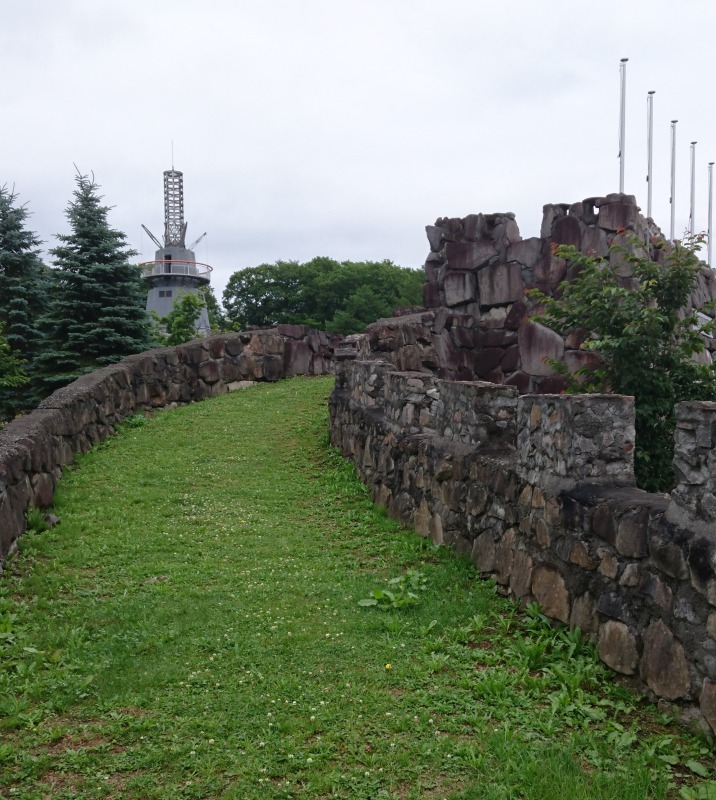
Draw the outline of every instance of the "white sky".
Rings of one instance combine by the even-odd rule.
[[[712,0],[510,0],[0,0],[1,83],[0,182],[14,187],[31,212],[30,225],[50,247],[67,227],[64,211],[74,188],[75,167],[94,174],[111,212],[110,221],[148,261],[156,249],[139,225],[144,222],[159,238],[163,232],[162,172],[172,165],[183,172],[189,242],[208,230],[195,255],[214,266],[212,284],[219,295],[234,270],[283,259],[304,261],[319,255],[355,260],[391,259],[402,266],[421,267],[428,249],[423,227],[439,217],[514,210],[523,236],[537,235],[545,202],[570,202],[618,190],[619,58],[628,56],[626,186],[646,211],[646,92],[655,89],[654,218],[669,233],[670,119],[678,118],[676,229],[681,234],[689,220],[690,141],[697,140],[696,228],[707,228],[707,161],[716,160],[714,93],[716,3]]]

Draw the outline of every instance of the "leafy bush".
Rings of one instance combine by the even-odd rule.
[[[683,243],[664,244],[659,263],[649,260],[638,242],[611,246],[612,261],[583,254],[570,246],[555,246],[554,254],[567,260],[574,278],[561,284],[556,298],[535,290],[529,294],[540,304],[539,322],[563,334],[583,330],[584,341],[580,348],[598,354],[598,365],[584,367],[571,374],[563,363],[553,365],[570,380],[568,392],[610,392],[634,396],[636,420],[635,470],[638,486],[649,491],[665,491],[674,484],[672,464],[675,423],[674,404],[686,400],[716,400],[716,374],[712,366],[698,362],[696,357],[705,350],[703,335],[714,331],[714,321],[700,322],[696,310],[684,311],[701,265],[697,255],[701,241],[698,237]],[[634,288],[628,287],[616,271],[615,264],[630,264],[636,283]],[[701,310],[714,314],[712,305]]]

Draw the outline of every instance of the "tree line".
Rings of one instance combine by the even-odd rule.
[[[298,323],[341,333],[359,332],[377,318],[391,314],[393,307],[420,303],[422,272],[399,267],[389,262],[340,262],[320,257],[306,263],[280,261],[234,272],[225,290],[222,309],[210,287],[178,296],[171,314],[162,319],[149,317],[145,311],[146,291],[139,266],[130,262],[138,254],[128,246],[126,234],[112,228],[94,176],[77,174],[73,196],[65,210],[70,232],[57,235],[58,245],[49,250],[51,267],[42,262],[40,238],[28,228],[29,212],[14,190],[0,185],[0,423],[35,407],[44,397],[90,371],[156,346],[177,344],[195,338],[195,324],[203,307],[207,307],[212,331],[225,332],[281,323]]]

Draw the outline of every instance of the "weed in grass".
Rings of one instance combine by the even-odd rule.
[[[374,589],[369,598],[358,600],[358,606],[368,607],[373,606],[383,609],[397,609],[415,605],[420,602],[421,593],[426,589],[427,579],[423,573],[410,567],[401,575],[387,580],[390,589]]]
[[[46,512],[41,509],[34,506],[29,506],[26,513],[26,528],[28,533],[42,533],[49,529],[49,525],[45,518]]]

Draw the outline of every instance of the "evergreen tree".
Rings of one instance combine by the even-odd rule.
[[[6,339],[3,335],[2,325],[0,323],[0,390],[5,389],[14,389],[27,383],[28,379],[23,367],[23,363],[12,351]],[[0,427],[6,418],[0,416]]]
[[[26,207],[17,203],[17,193],[3,185],[0,189],[0,323],[7,346],[7,357],[12,357],[24,363],[27,376],[21,383],[0,383],[0,419],[10,419],[18,413],[36,405],[42,395],[35,379],[35,362],[41,348],[41,335],[38,325],[39,319],[46,309],[48,285],[45,268],[39,256],[40,239],[25,227],[28,214]]]
[[[55,265],[52,304],[45,322],[48,333],[48,345],[40,360],[47,390],[51,391],[74,380],[81,375],[151,347],[148,316],[145,311],[145,292],[138,267],[127,262],[136,253],[127,246],[125,234],[110,227],[107,217],[110,208],[102,205],[95,178],[79,174],[76,178],[77,187],[66,211],[72,233],[57,236],[61,244],[52,250]]]

